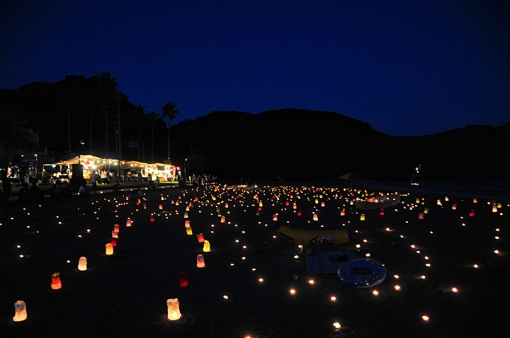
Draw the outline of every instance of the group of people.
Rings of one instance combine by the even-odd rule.
[[[20,202],[25,203],[35,202],[39,202],[44,199],[44,192],[39,188],[37,183],[33,182],[30,188],[28,184],[29,183],[23,183],[22,186],[23,186],[18,193],[18,198]]]

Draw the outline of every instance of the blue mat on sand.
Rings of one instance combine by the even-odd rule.
[[[312,273],[337,273],[340,266],[352,259],[356,258],[355,252],[351,251],[316,251],[318,252],[313,252],[307,255],[306,262],[306,268],[307,272]]]

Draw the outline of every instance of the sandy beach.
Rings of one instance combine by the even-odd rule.
[[[499,195],[479,192],[479,198],[461,194],[445,195],[446,190],[422,191],[389,190],[387,186],[364,186],[350,191],[337,185],[283,185],[261,186],[253,190],[237,189],[233,186],[209,186],[182,191],[176,188],[146,192],[140,204],[126,201],[126,194],[101,194],[58,201],[48,199],[39,204],[23,205],[16,201],[0,210],[0,267],[3,275],[0,284],[0,337],[474,337],[487,336],[505,329],[506,309],[510,296],[505,278],[510,250],[506,237],[509,221],[509,204]],[[309,273],[306,264],[308,251],[351,251],[358,257],[369,257],[384,264],[387,274],[383,283],[373,288],[357,289],[344,285],[335,273]],[[349,229],[357,236],[347,244],[305,246],[301,253],[297,245],[279,236],[275,230],[282,225],[302,229]],[[401,195],[401,204],[384,210],[357,210],[351,203],[356,198],[390,193]],[[167,320],[166,300],[178,297],[182,318],[175,322]],[[14,303],[22,299],[27,305],[27,320],[13,323]],[[115,223],[120,225],[117,243],[112,256],[105,255],[105,244],[110,242]],[[60,272],[62,290],[51,290],[51,275]],[[211,252],[203,252],[203,245],[197,242],[197,233],[203,233],[211,246]],[[189,277],[189,287],[180,287],[179,274],[184,272]],[[78,259],[84,255],[88,262],[86,271],[78,271]],[[197,268],[197,254],[203,254],[206,267]],[[190,222],[193,235],[186,234],[185,220]],[[132,220],[132,227],[126,227],[126,219]]]

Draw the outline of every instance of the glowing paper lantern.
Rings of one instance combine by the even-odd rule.
[[[210,250],[210,242],[208,240],[204,240],[203,251],[206,252],[210,252],[211,248]]]
[[[457,208],[457,204],[452,204],[452,210],[456,210]]]
[[[132,223],[133,222],[129,219],[127,219],[126,223],[126,227],[131,227]]]
[[[473,210],[471,210],[469,214],[470,217],[474,217],[475,215],[475,211]]]
[[[191,235],[189,236],[193,235],[192,228],[190,227],[186,227],[186,231],[187,235]]]
[[[360,217],[360,221],[365,221],[365,214],[361,214]]]
[[[78,270],[82,271],[86,271],[87,269],[87,261],[86,257],[82,256],[83,257],[80,257],[78,266]]]
[[[190,220],[186,220],[185,223],[185,228],[189,228],[190,226]]]
[[[317,214],[313,214],[313,221],[318,221],[318,215]]]
[[[298,211],[297,214],[297,216],[302,216],[302,212],[300,211]]]
[[[385,212],[384,213],[384,209],[381,209],[379,213],[381,215],[379,216],[384,216]]]
[[[492,208],[492,212],[495,213],[497,213],[498,212],[497,207],[498,206],[493,206]]]
[[[184,218],[187,219],[188,217],[188,212],[184,212]]]
[[[223,214],[223,216],[221,216],[221,220],[220,221],[221,223],[225,223],[226,222],[226,218]]]
[[[113,247],[116,247],[117,243],[117,240],[113,238],[112,238],[111,242],[110,242]]]
[[[424,213],[419,213],[419,219],[423,220],[424,218]]]
[[[321,207],[325,207],[325,203],[323,200],[321,203]]]
[[[293,203],[293,209],[296,210],[297,208],[297,204],[295,203]]]
[[[114,251],[113,247],[111,243],[108,243],[105,245],[105,249],[106,255],[111,255],[115,252]]]
[[[429,213],[429,209],[425,207],[424,210],[424,214],[428,214]]]
[[[163,210],[163,205],[161,204],[159,204],[158,208],[159,210]]]
[[[155,219],[153,215],[151,213],[150,218],[150,222],[155,222]]]
[[[204,237],[203,233],[199,233],[198,235],[197,233],[197,237],[198,243],[204,243]]]
[[[118,232],[116,231],[112,231],[112,238],[118,238]]]
[[[114,231],[118,233],[120,232],[120,225],[118,224],[114,224]]]
[[[476,204],[477,202],[477,198],[473,198],[473,203]]]
[[[15,314],[12,321],[17,322],[23,321],[27,319],[27,314],[26,305],[24,301],[19,300],[15,303],[14,304],[15,310]]]
[[[181,312],[180,314],[179,303],[178,298],[169,298],[171,299],[167,299],[167,308],[168,314],[167,316],[169,321],[175,321],[179,320],[182,316]]]
[[[448,202],[449,200],[448,196],[445,196],[444,200],[446,201],[444,202]]]
[[[63,288],[62,287],[61,280],[60,278],[60,274],[57,272],[52,275],[52,277],[51,288],[55,290]]]
[[[274,220],[272,221],[278,221],[278,215],[276,214],[274,214],[272,219]]]
[[[204,268],[205,266],[205,262],[204,258],[202,254],[198,254],[197,257],[197,267],[200,268]],[[204,243],[205,245],[205,242]]]
[[[189,279],[186,273],[182,272],[179,275],[179,284],[181,288],[185,288],[189,286]]]
[[[340,212],[340,216],[345,216],[345,209],[342,209]]]

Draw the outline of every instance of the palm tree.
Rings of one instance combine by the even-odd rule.
[[[149,112],[151,113],[145,115],[146,118],[151,127],[151,160],[153,164],[154,162],[154,153],[153,149],[154,145],[154,130],[155,126],[158,122],[160,120],[160,116],[154,111]]]
[[[138,138],[137,151],[138,155],[137,158],[139,162],[140,160],[140,153],[141,133],[141,126],[143,123],[146,117],[145,112],[146,114],[146,110],[144,106],[140,105],[139,105],[135,108],[134,113],[135,121],[137,122],[138,132]]]
[[[176,116],[179,112],[179,111],[175,109],[175,103],[171,102],[167,102],[163,108],[162,109],[162,113],[163,117],[167,117],[168,119],[168,149],[167,162],[170,163],[170,124],[172,120],[176,118]]]
[[[116,81],[116,77],[111,78],[111,72],[98,72],[94,71],[94,73],[97,78],[97,87],[99,91],[99,95],[105,102],[105,146],[104,151],[106,156],[109,157],[109,138],[108,125],[109,121],[108,110],[109,102],[110,98],[116,97],[117,93],[117,89],[118,85]]]

